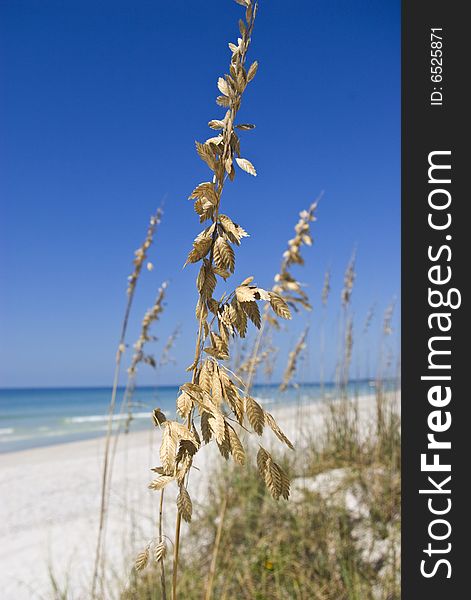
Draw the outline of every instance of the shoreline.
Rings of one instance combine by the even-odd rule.
[[[0,389],[0,455],[8,453],[78,441],[99,438],[106,435],[108,421],[109,399],[109,388],[63,388],[25,389],[8,391]],[[323,388],[317,383],[302,384],[297,388],[293,387],[283,393],[279,392],[277,384],[261,384],[256,386],[253,391],[255,397],[269,410],[278,405],[287,406],[298,403],[299,399],[308,397],[314,401],[335,397],[338,391],[330,381]],[[175,418],[175,400],[179,387],[164,386],[149,388],[137,387],[135,395],[136,405],[131,431],[142,431],[149,428],[151,410],[158,405],[169,418]],[[351,396],[375,393],[370,380],[359,380],[351,383],[349,389]],[[113,416],[113,429],[117,429],[127,418],[127,414],[120,413],[118,409]]]
[[[70,414],[59,415],[57,422],[30,429],[16,429],[17,425],[12,423],[11,426],[0,428],[0,457],[7,454],[56,446],[78,442],[98,439],[106,437],[108,418],[107,410],[109,405],[104,405],[101,412],[97,406],[92,407],[92,412],[88,414],[75,414],[72,408]],[[309,397],[309,402],[320,403],[331,400],[337,395],[334,390],[326,389],[322,397],[318,384],[307,384],[292,390],[282,398],[278,396],[271,398],[263,393],[271,388],[262,384],[253,396],[268,410],[275,410],[279,407],[289,407],[298,405],[301,397],[302,402]],[[135,412],[131,431],[141,432],[148,430],[151,422],[151,407],[146,410],[139,410]],[[127,418],[126,414],[116,412],[113,416],[113,427],[116,433],[121,423]],[[374,386],[364,389],[360,389],[352,393],[362,397],[375,394]],[[168,418],[176,418],[175,412],[166,406],[167,402],[163,399],[162,409]],[[355,383],[364,385],[364,381]],[[315,394],[310,386],[316,389]],[[172,397],[172,408],[175,403]],[[35,420],[34,413],[31,419]],[[274,383],[272,387],[278,388]],[[69,426],[71,431],[66,431]],[[91,425],[88,429],[87,424]]]

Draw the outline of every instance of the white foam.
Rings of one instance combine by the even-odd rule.
[[[94,423],[107,422],[110,416],[106,415],[89,415],[87,416],[79,416],[67,418],[65,421],[67,423]],[[138,412],[132,413],[132,419],[150,419],[151,415],[151,411],[146,412]],[[117,414],[113,416],[113,421],[117,421],[126,420],[129,416],[126,414]],[[163,412],[168,415],[168,410]]]
[[[266,405],[274,403],[275,400],[272,398],[262,398],[254,396],[254,398],[258,403],[262,405]]]
[[[0,443],[9,443],[13,442],[22,441],[30,439],[32,439],[31,436],[25,435],[8,435],[10,436],[4,438],[0,438]]]
[[[14,428],[0,428],[0,435],[10,435],[14,433]]]

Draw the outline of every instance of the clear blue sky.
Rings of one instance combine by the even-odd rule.
[[[187,195],[209,173],[194,151],[194,140],[209,137],[208,120],[222,115],[215,103],[217,77],[226,71],[229,58],[228,41],[235,41],[241,8],[230,0],[167,2],[156,0],[3,0],[0,4],[1,97],[0,264],[0,384],[4,386],[109,385],[133,251],[142,240],[150,213],[165,199],[165,217],[150,255],[157,268],[140,280],[128,341],[134,341],[142,313],[151,304],[160,280],[170,279],[167,310],[155,331],[162,343],[179,321],[183,332],[174,351],[177,363],[156,375],[143,368],[140,382],[183,382],[184,367],[192,361],[196,268],[181,269],[199,225]],[[298,214],[322,190],[326,190],[314,228],[315,246],[306,252],[307,266],[298,275],[307,284],[316,309],[311,317],[311,347],[306,378],[318,379],[319,299],[325,267],[332,266],[333,286],[328,331],[327,371],[333,372],[338,301],[344,269],[354,245],[358,245],[357,276],[353,307],[357,323],[357,364],[366,365],[366,340],[360,341],[363,319],[374,301],[381,313],[400,286],[400,1],[344,0],[262,0],[250,56],[260,62],[260,69],[244,100],[239,120],[256,123],[257,129],[242,136],[243,155],[253,161],[260,175],[255,179],[241,172],[223,200],[224,210],[252,234],[237,251],[237,269],[233,284],[254,273],[259,284],[269,287]],[[278,341],[283,356],[306,321],[302,315]],[[376,341],[379,323],[377,319],[370,342]]]

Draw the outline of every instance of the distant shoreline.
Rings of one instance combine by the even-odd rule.
[[[6,390],[0,390],[0,454],[84,440],[101,438],[105,435],[108,427],[108,415],[110,396],[110,388],[97,387],[57,388],[26,388]],[[150,412],[158,406],[170,418],[175,417],[175,403],[178,392],[178,386],[140,386],[134,390],[132,411],[133,419],[131,430],[141,431],[150,429]],[[309,383],[280,392],[277,384],[261,384],[254,386],[253,394],[261,403],[271,407],[292,405],[301,402],[313,402],[338,396],[338,387],[332,383],[322,385],[314,383]],[[375,384],[367,380],[359,380],[349,384],[349,393],[353,396],[374,394]],[[127,407],[122,405],[124,388],[119,388],[118,393],[118,400],[113,419],[115,429],[124,424],[128,417]]]
[[[89,385],[43,386],[0,386],[0,392],[17,391],[30,391],[41,390],[39,391],[56,390],[111,390],[112,386],[109,384],[105,385]],[[137,385],[135,389],[165,389],[180,388],[181,382],[173,384],[153,384]],[[330,380],[325,382],[315,381],[299,383],[299,387],[319,386],[323,385],[327,387],[334,387],[338,384],[334,381]],[[370,383],[374,384],[376,381],[376,377],[367,377],[365,378],[353,379],[349,380],[351,385],[355,384]],[[268,383],[255,383],[254,388],[278,388],[281,382],[272,382]],[[125,384],[117,386],[119,390],[125,390]]]

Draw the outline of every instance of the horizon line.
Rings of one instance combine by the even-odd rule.
[[[56,390],[89,389],[113,389],[111,384],[101,385],[83,385],[29,386],[0,386],[0,391],[14,391],[21,390],[25,391],[30,390]],[[181,384],[166,383],[162,384],[149,384],[137,385],[136,388],[179,388]],[[330,380],[325,382],[315,381],[301,382],[296,385],[289,386],[292,388],[309,385],[337,385],[336,381]],[[372,382],[376,383],[377,379],[376,377],[361,377],[363,378],[351,379],[348,383]],[[254,384],[254,387],[261,386],[265,386],[270,387],[279,386],[282,382],[260,382]],[[118,389],[123,389],[127,386],[124,384],[118,386]],[[384,381],[396,378],[392,377],[384,379]]]

